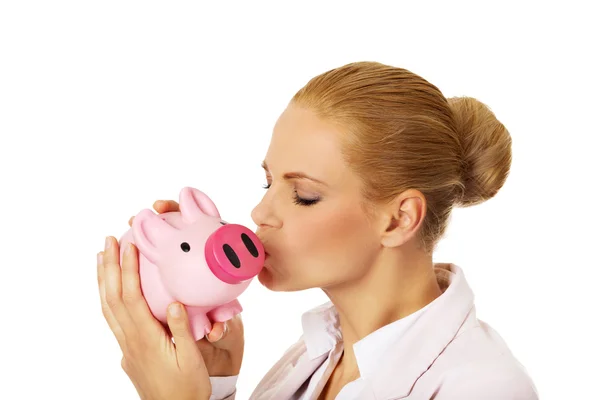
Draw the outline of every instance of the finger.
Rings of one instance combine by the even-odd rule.
[[[205,365],[201,353],[196,344],[189,322],[187,312],[181,303],[176,302],[169,305],[167,316],[167,322],[175,344],[178,362],[181,369],[197,368]]]
[[[227,327],[227,322],[216,322],[212,325],[212,329],[211,331],[207,336],[207,340],[212,343],[217,342],[225,337],[228,330]]]
[[[154,318],[142,293],[139,271],[139,261],[138,252],[133,244],[128,243],[125,249],[121,265],[122,275],[122,297],[129,314],[140,330],[145,331],[148,329],[154,329],[158,328],[158,321]]]
[[[104,255],[104,263],[105,291],[106,301],[113,315],[121,328],[125,338],[132,337],[137,334],[137,330],[126,308],[122,298],[122,291],[121,268],[119,261],[120,258],[118,245],[113,237],[107,237]]]
[[[162,213],[177,211],[180,211],[179,205],[176,201],[172,200],[157,200],[153,205],[153,207],[159,214]]]
[[[97,277],[101,302],[101,307],[103,315],[109,326],[116,338],[122,351],[125,349],[125,346],[123,333],[117,321],[114,317],[109,307],[106,302],[105,290],[104,273],[103,252],[99,252],[97,255]]]

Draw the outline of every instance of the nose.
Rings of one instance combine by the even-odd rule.
[[[236,284],[254,277],[260,272],[264,265],[265,253],[263,245],[256,235],[249,229],[244,226],[236,224],[228,224],[220,227],[210,235],[205,246],[205,257],[208,265],[214,275],[222,281],[231,284]]]
[[[272,193],[264,196],[260,203],[255,206],[251,213],[251,218],[258,228],[278,227],[281,225],[280,218],[276,217],[277,212],[274,212],[273,201],[273,197]]]
[[[251,212],[251,217],[253,221],[257,226],[261,226],[264,222],[265,218],[264,211],[264,206],[261,202],[255,206]]]

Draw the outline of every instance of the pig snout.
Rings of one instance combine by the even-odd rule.
[[[213,274],[222,281],[231,284],[236,284],[254,277],[258,274],[263,267],[265,256],[263,245],[255,234],[250,230],[242,225],[232,224],[227,224],[219,228],[211,234],[206,243],[205,250],[205,255],[207,263]]]

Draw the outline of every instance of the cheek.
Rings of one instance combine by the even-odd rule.
[[[287,237],[289,255],[294,262],[289,265],[295,275],[306,276],[308,280],[312,277],[316,279],[341,278],[357,273],[368,266],[368,260],[371,256],[376,246],[375,237],[366,217],[358,205],[339,206],[339,204],[326,209],[324,208],[318,211],[307,211],[303,217],[297,220],[295,226],[291,227]]]

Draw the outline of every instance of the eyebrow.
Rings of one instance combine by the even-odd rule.
[[[287,180],[292,179],[307,179],[313,181],[322,185],[326,186],[328,185],[324,182],[320,180],[301,172],[288,172],[283,175],[283,178]],[[261,166],[264,170],[268,172],[268,167],[265,161],[262,161]]]

